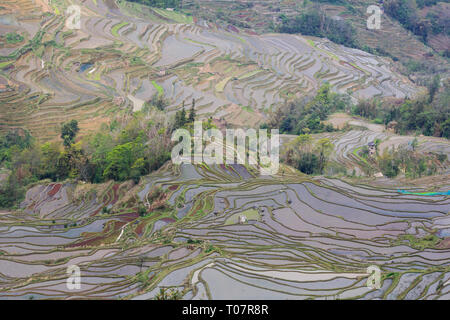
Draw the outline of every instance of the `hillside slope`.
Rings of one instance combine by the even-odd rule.
[[[161,9],[154,9],[136,4],[93,1],[76,2],[81,6],[81,30],[68,30],[63,15],[66,5],[59,2],[49,7],[36,5],[30,0],[3,3],[1,10],[8,17],[0,21],[2,34],[14,32],[24,36],[24,40],[2,50],[0,82],[4,84],[0,94],[2,109],[0,116],[0,128],[21,127],[27,128],[39,139],[48,140],[56,137],[59,124],[69,119],[78,119],[84,132],[88,132],[118,110],[137,110],[155,94],[163,94],[169,101],[168,114],[180,108],[184,100],[187,105],[195,98],[197,113],[202,117],[225,118],[230,124],[255,126],[264,120],[267,112],[287,99],[315,92],[322,82],[329,81],[334,91],[351,93],[355,98],[378,96],[403,98],[413,96],[421,90],[392,69],[392,60],[375,56],[362,51],[337,45],[325,39],[271,33],[259,35],[238,34],[196,19],[195,23],[181,14]],[[14,10],[18,4],[26,9]]]

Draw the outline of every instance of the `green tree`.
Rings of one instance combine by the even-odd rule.
[[[447,119],[443,124],[442,129],[442,133],[443,137],[448,138],[450,138],[450,119]]]
[[[14,154],[32,146],[33,142],[32,136],[27,130],[19,129],[12,129],[3,136],[0,136],[0,163],[5,162],[10,162]]]
[[[411,146],[413,151],[415,151],[418,145],[418,140],[416,136],[411,142]]]
[[[65,147],[69,147],[74,141],[75,137],[79,130],[78,123],[76,120],[71,120],[70,122],[63,124],[62,128],[61,129],[61,138],[63,139],[63,143]]]
[[[194,122],[195,120],[196,113],[195,112],[195,99],[193,98],[188,120],[190,121],[188,122]]]
[[[122,144],[115,147],[107,154],[106,159],[106,167],[103,174],[104,178],[110,178],[116,180],[122,181],[130,178],[131,174],[131,170],[133,165],[141,152],[140,144],[133,142],[127,142],[129,143]]]
[[[41,162],[40,173],[39,177],[42,179],[51,178],[49,179],[55,180],[64,174],[58,170],[59,166],[58,165],[61,152],[60,145],[55,142],[52,143],[48,142],[40,146],[41,156]]]
[[[147,103],[157,108],[158,110],[163,111],[167,107],[168,103],[162,94],[156,93],[155,93]]]
[[[182,124],[183,126],[187,121],[186,114],[185,105],[184,107],[184,102],[183,100],[183,105],[180,116],[180,121]]]
[[[184,101],[183,100],[182,110],[176,112],[175,117],[175,123],[174,125],[175,129],[183,127],[187,122],[186,115],[186,113]]]
[[[25,192],[21,184],[18,180],[14,171],[13,173],[9,175],[8,179],[5,185],[2,186],[0,190],[0,207],[6,208],[11,207],[18,203],[24,196]]]
[[[378,138],[377,137],[374,141],[375,147],[378,152],[378,148],[381,142],[382,141]]]
[[[328,138],[321,138],[317,143],[317,148],[319,153],[318,162],[318,170],[321,174],[322,173],[326,163],[329,155],[330,155],[333,150],[334,146]]]
[[[440,85],[440,79],[439,75],[435,75],[428,85],[429,97],[429,102],[431,103],[434,99],[435,96],[439,89]]]
[[[400,160],[395,158],[393,155],[393,152],[388,152],[386,151],[378,160],[378,164],[381,170],[384,175],[390,178],[396,177],[399,174],[400,170],[399,163],[400,165]]]

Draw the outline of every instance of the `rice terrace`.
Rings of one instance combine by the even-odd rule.
[[[231,1],[217,0],[2,0],[0,4],[0,300],[81,299],[166,300],[305,300],[383,299],[391,300],[450,300],[450,64],[449,3],[445,1],[411,0]],[[276,172],[261,175],[262,159],[260,153],[251,162],[245,139],[225,145],[207,135],[212,129],[221,136],[250,129],[260,139],[264,129],[272,139],[267,150],[280,159]],[[211,163],[206,160],[182,163],[173,160],[178,129],[194,137],[200,126],[202,141],[192,149],[201,153],[214,145],[225,153],[248,161]],[[367,28],[368,5],[382,5],[380,30]],[[280,148],[272,148],[278,138]]]

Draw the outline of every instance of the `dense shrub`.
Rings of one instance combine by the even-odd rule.
[[[112,179],[119,181],[132,179],[138,182],[140,177],[160,168],[170,158],[171,144],[170,138],[173,127],[173,123],[162,113],[153,106],[150,110],[135,113],[129,116],[127,121],[119,122],[115,120],[108,125],[103,125],[98,132],[84,137],[75,143],[76,135],[79,129],[76,121],[72,121],[63,125],[61,129],[62,142],[50,142],[39,144],[33,141],[30,134],[26,131],[13,130],[0,138],[0,166],[8,169],[10,173],[7,181],[0,188],[0,207],[10,207],[17,203],[23,196],[26,185],[43,179],[62,180],[69,178],[96,183]]]
[[[441,89],[440,84],[439,77],[435,77],[428,85],[429,94],[412,99],[407,99],[397,104],[376,99],[363,100],[359,102],[352,109],[353,114],[374,120],[379,118],[385,125],[393,121],[397,122],[395,129],[397,133],[404,134],[410,132],[415,132],[430,136],[443,137],[450,138],[450,83],[447,81]]]
[[[357,46],[355,30],[349,22],[344,20],[336,20],[327,16],[317,8],[313,8],[299,16],[289,17],[284,16],[282,19],[282,23],[278,30],[279,32],[288,33],[300,33],[303,35],[307,35],[321,37],[326,37],[336,43],[351,47],[355,47]]]
[[[314,144],[312,138],[309,134],[304,134],[299,136],[288,144],[287,145],[282,155],[281,159],[286,163],[296,168],[306,174],[322,174],[327,163],[329,156],[333,150],[334,146],[329,139],[325,138],[319,140]]]
[[[325,83],[318,91],[315,97],[311,98],[305,98],[299,99],[289,102],[278,108],[276,112],[272,114],[268,122],[261,127],[266,128],[279,128],[281,133],[297,134],[308,133],[318,133],[328,131],[333,131],[332,125],[325,125],[323,122],[328,115],[339,110],[345,110],[350,104],[349,96],[337,94],[332,92],[328,83]]]
[[[397,176],[400,172],[404,172],[405,176],[409,178],[416,178],[428,175],[436,174],[437,170],[437,162],[443,164],[446,160],[446,158],[439,154],[422,154],[417,152],[409,147],[402,146],[395,150],[385,151],[382,156],[378,156],[377,161],[378,165],[382,173],[386,176],[391,178]]]
[[[134,2],[142,4],[153,7],[164,8],[179,8],[181,3],[181,0],[128,0],[126,1],[133,2]]]
[[[438,2],[435,0],[387,0],[383,2],[384,11],[390,16],[397,20],[406,28],[422,38],[425,43],[429,35],[432,34],[440,34],[442,33],[448,35],[450,31],[448,27],[448,18],[445,14],[441,14],[434,12],[428,12],[426,18],[421,18],[418,12],[418,7],[422,8],[426,6],[432,6]]]

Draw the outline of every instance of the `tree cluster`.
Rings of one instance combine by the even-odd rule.
[[[352,25],[348,21],[342,20],[337,20],[329,17],[317,6],[315,6],[299,16],[291,17],[281,16],[282,23],[278,28],[278,32],[289,33],[299,33],[303,35],[307,35],[321,37],[325,37],[334,42],[340,44],[350,47],[357,47],[356,32]]]
[[[271,116],[268,122],[261,127],[266,128],[279,128],[281,133],[292,134],[297,134],[318,133],[328,131],[333,131],[332,125],[325,125],[323,122],[330,114],[339,110],[344,110],[351,104],[348,96],[338,94],[332,92],[328,83],[325,83],[318,91],[315,97],[298,99],[289,102],[279,107]]]
[[[180,0],[128,0],[126,1],[133,2],[134,2],[146,5],[151,7],[164,8],[180,8],[182,1]]]
[[[428,94],[412,99],[406,99],[396,104],[388,101],[383,101],[376,99],[363,100],[354,106],[352,110],[353,114],[361,116],[373,120],[378,123],[387,125],[392,121],[397,122],[394,128],[397,133],[403,134],[414,132],[430,136],[450,138],[450,83],[448,80],[441,89],[440,84],[439,76],[435,76],[428,85]]]
[[[329,157],[334,148],[334,146],[328,138],[321,139],[314,143],[312,137],[308,134],[302,134],[288,144],[281,157],[285,163],[294,167],[306,174],[322,174],[326,166]]]
[[[430,11],[425,19],[419,15],[418,8],[422,8],[426,6],[432,6],[438,2],[434,0],[422,0],[418,1],[414,0],[386,0],[383,4],[384,10],[387,14],[397,20],[407,29],[411,31],[416,35],[420,36],[425,43],[427,40],[429,35],[440,34],[449,35],[450,33],[448,18],[446,15]]]
[[[79,130],[77,121],[73,120],[62,125],[61,130],[62,142],[48,142],[41,144],[33,140],[27,131],[21,132],[13,130],[0,138],[0,166],[8,169],[10,173],[8,180],[0,188],[0,207],[9,207],[17,203],[23,197],[26,185],[44,179],[50,179],[54,181],[73,179],[96,183],[103,182],[110,179],[121,181],[132,179],[137,182],[140,177],[160,168],[165,162],[169,160],[172,144],[170,137],[173,130],[173,122],[166,117],[164,113],[153,107],[149,110],[125,115],[112,121],[109,125],[103,124],[98,131],[75,141]]]
[[[182,109],[176,112],[175,117],[175,123],[174,125],[175,129],[181,128],[185,126],[185,125],[189,123],[193,123],[195,120],[196,115],[195,106],[195,99],[192,99],[192,102],[188,117],[186,117],[186,115],[185,104],[183,100]]]
[[[386,176],[391,178],[396,177],[399,173],[404,173],[407,178],[418,178],[423,176],[436,174],[438,169],[438,164],[443,164],[448,158],[443,154],[421,154],[417,152],[409,146],[400,146],[399,148],[392,150],[386,150],[382,155],[377,158],[377,163],[382,173]]]

